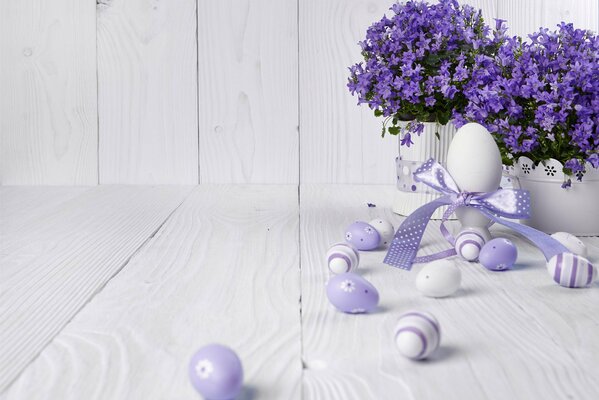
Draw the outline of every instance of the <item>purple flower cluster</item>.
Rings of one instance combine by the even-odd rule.
[[[561,23],[554,32],[543,29],[529,36],[530,41],[523,42],[520,38],[506,38],[493,56],[479,56],[472,72],[471,80],[463,89],[468,102],[463,110],[455,110],[453,117],[457,127],[469,121],[476,121],[487,127],[496,137],[506,164],[510,165],[519,156],[526,156],[537,162],[553,158],[563,163],[567,174],[574,174],[580,181],[587,161],[596,169],[599,165],[599,39],[589,31],[575,29],[572,24]]]
[[[400,121],[416,121],[407,126],[402,143],[409,146],[412,142],[410,135],[422,132],[422,122],[435,122],[446,125],[454,112],[461,112],[467,103],[464,91],[479,57],[494,54],[498,41],[489,36],[490,28],[484,24],[480,11],[466,5],[460,6],[456,0],[442,0],[431,5],[421,1],[409,1],[404,4],[394,4],[390,10],[394,13],[389,19],[386,15],[367,30],[366,39],[360,43],[364,61],[351,66],[348,87],[351,93],[358,96],[358,104],[367,103],[377,116],[384,116],[383,135],[387,131],[391,134],[400,134]]]

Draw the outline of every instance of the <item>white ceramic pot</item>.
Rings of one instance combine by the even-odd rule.
[[[393,204],[393,212],[405,216],[409,215],[419,207],[441,196],[440,194],[422,183],[413,182],[412,173],[422,164],[431,157],[445,166],[447,159],[447,152],[456,130],[451,120],[447,125],[438,125],[434,123],[424,123],[424,129],[420,136],[412,135],[413,144],[409,147],[400,145],[403,134],[398,135],[399,153],[396,162],[397,189]],[[432,219],[441,219],[444,208],[440,208],[433,214]],[[439,138],[436,137],[435,132],[439,132]],[[405,122],[402,129],[408,124]]]
[[[552,159],[536,165],[528,157],[520,157],[512,170],[514,177],[514,186],[530,191],[531,201],[531,218],[520,222],[550,234],[560,231],[564,231],[579,236],[592,236],[599,235],[599,170],[587,163],[586,171],[580,183],[575,177],[571,179],[571,187],[566,189],[562,188],[562,183],[567,179],[562,170],[563,166],[559,161]]]

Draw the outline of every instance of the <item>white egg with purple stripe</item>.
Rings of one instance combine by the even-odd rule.
[[[375,230],[379,233],[380,237],[380,246],[387,246],[392,240],[394,236],[395,231],[393,226],[388,220],[380,219],[375,219],[369,222],[369,226],[370,225],[375,228]]]
[[[348,243],[337,243],[330,247],[326,254],[327,264],[329,269],[332,274],[339,274],[354,271],[358,267],[360,258],[358,250]]]
[[[395,343],[400,353],[406,357],[415,360],[420,360],[428,357],[439,347],[441,335],[440,327],[436,318],[428,312],[412,310],[402,314],[399,319],[395,329]]]
[[[481,233],[474,230],[468,229],[460,232],[456,238],[455,245],[455,249],[458,255],[464,259],[468,261],[474,261],[478,259],[479,254],[481,250],[485,244],[486,240]]]
[[[547,263],[547,268],[549,273],[555,282],[562,286],[570,288],[581,288],[590,286],[596,278],[597,274],[597,270],[590,261],[583,257],[572,253],[561,253],[552,257]]]
[[[571,252],[575,254],[579,255],[583,257],[587,257],[587,249],[584,243],[576,236],[566,232],[556,232],[550,236],[555,239],[567,248]]]

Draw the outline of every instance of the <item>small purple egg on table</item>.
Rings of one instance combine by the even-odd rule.
[[[587,257],[587,249],[584,243],[577,237],[569,233],[565,232],[556,232],[550,236],[555,239],[559,242],[571,252],[578,255],[583,257]]]
[[[479,256],[479,262],[487,269],[495,271],[499,271],[511,269],[515,262],[518,254],[516,246],[509,240],[504,238],[495,238],[486,243],[481,250]]]
[[[353,314],[370,312],[377,307],[379,300],[379,294],[376,288],[368,281],[359,275],[351,273],[345,273],[331,277],[326,285],[326,293],[330,303],[340,311]]]
[[[401,315],[397,323],[395,330],[395,343],[400,353],[404,356],[413,360],[421,360],[428,357],[439,347],[441,336],[440,326],[437,320],[432,314],[422,311],[412,310]]]
[[[369,226],[370,225],[378,232],[380,237],[380,241],[379,245],[383,246],[387,246],[392,240],[394,236],[395,231],[393,226],[388,220],[380,219],[375,219],[369,222]]]
[[[375,228],[369,224],[361,221],[358,221],[353,223],[346,229],[345,240],[359,250],[374,250],[379,246],[381,239],[379,234]]]
[[[547,263],[547,268],[549,273],[555,282],[564,287],[571,288],[582,288],[590,286],[597,277],[597,271],[593,264],[587,259],[581,256],[571,253],[561,253],[552,257]]]
[[[330,247],[330,248],[327,252],[326,257],[329,270],[332,274],[339,274],[354,271],[358,267],[360,258],[358,250],[352,245],[348,243],[337,243]]]
[[[240,393],[243,383],[243,370],[241,362],[236,353],[228,347],[218,344],[210,344],[199,349],[191,358],[188,369],[189,377],[194,388],[203,396],[208,400],[229,400],[233,399]]]

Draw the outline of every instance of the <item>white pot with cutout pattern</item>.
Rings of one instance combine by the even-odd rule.
[[[562,184],[568,179],[563,172],[563,165],[555,159],[551,159],[536,165],[533,161],[526,157],[520,157],[511,171],[513,178],[514,186],[530,191],[531,200],[531,218],[520,222],[550,234],[560,231],[564,231],[579,236],[594,236],[599,235],[599,170],[586,163],[586,172],[582,177],[582,181],[578,181],[575,176],[571,178],[571,187],[562,189]]]

